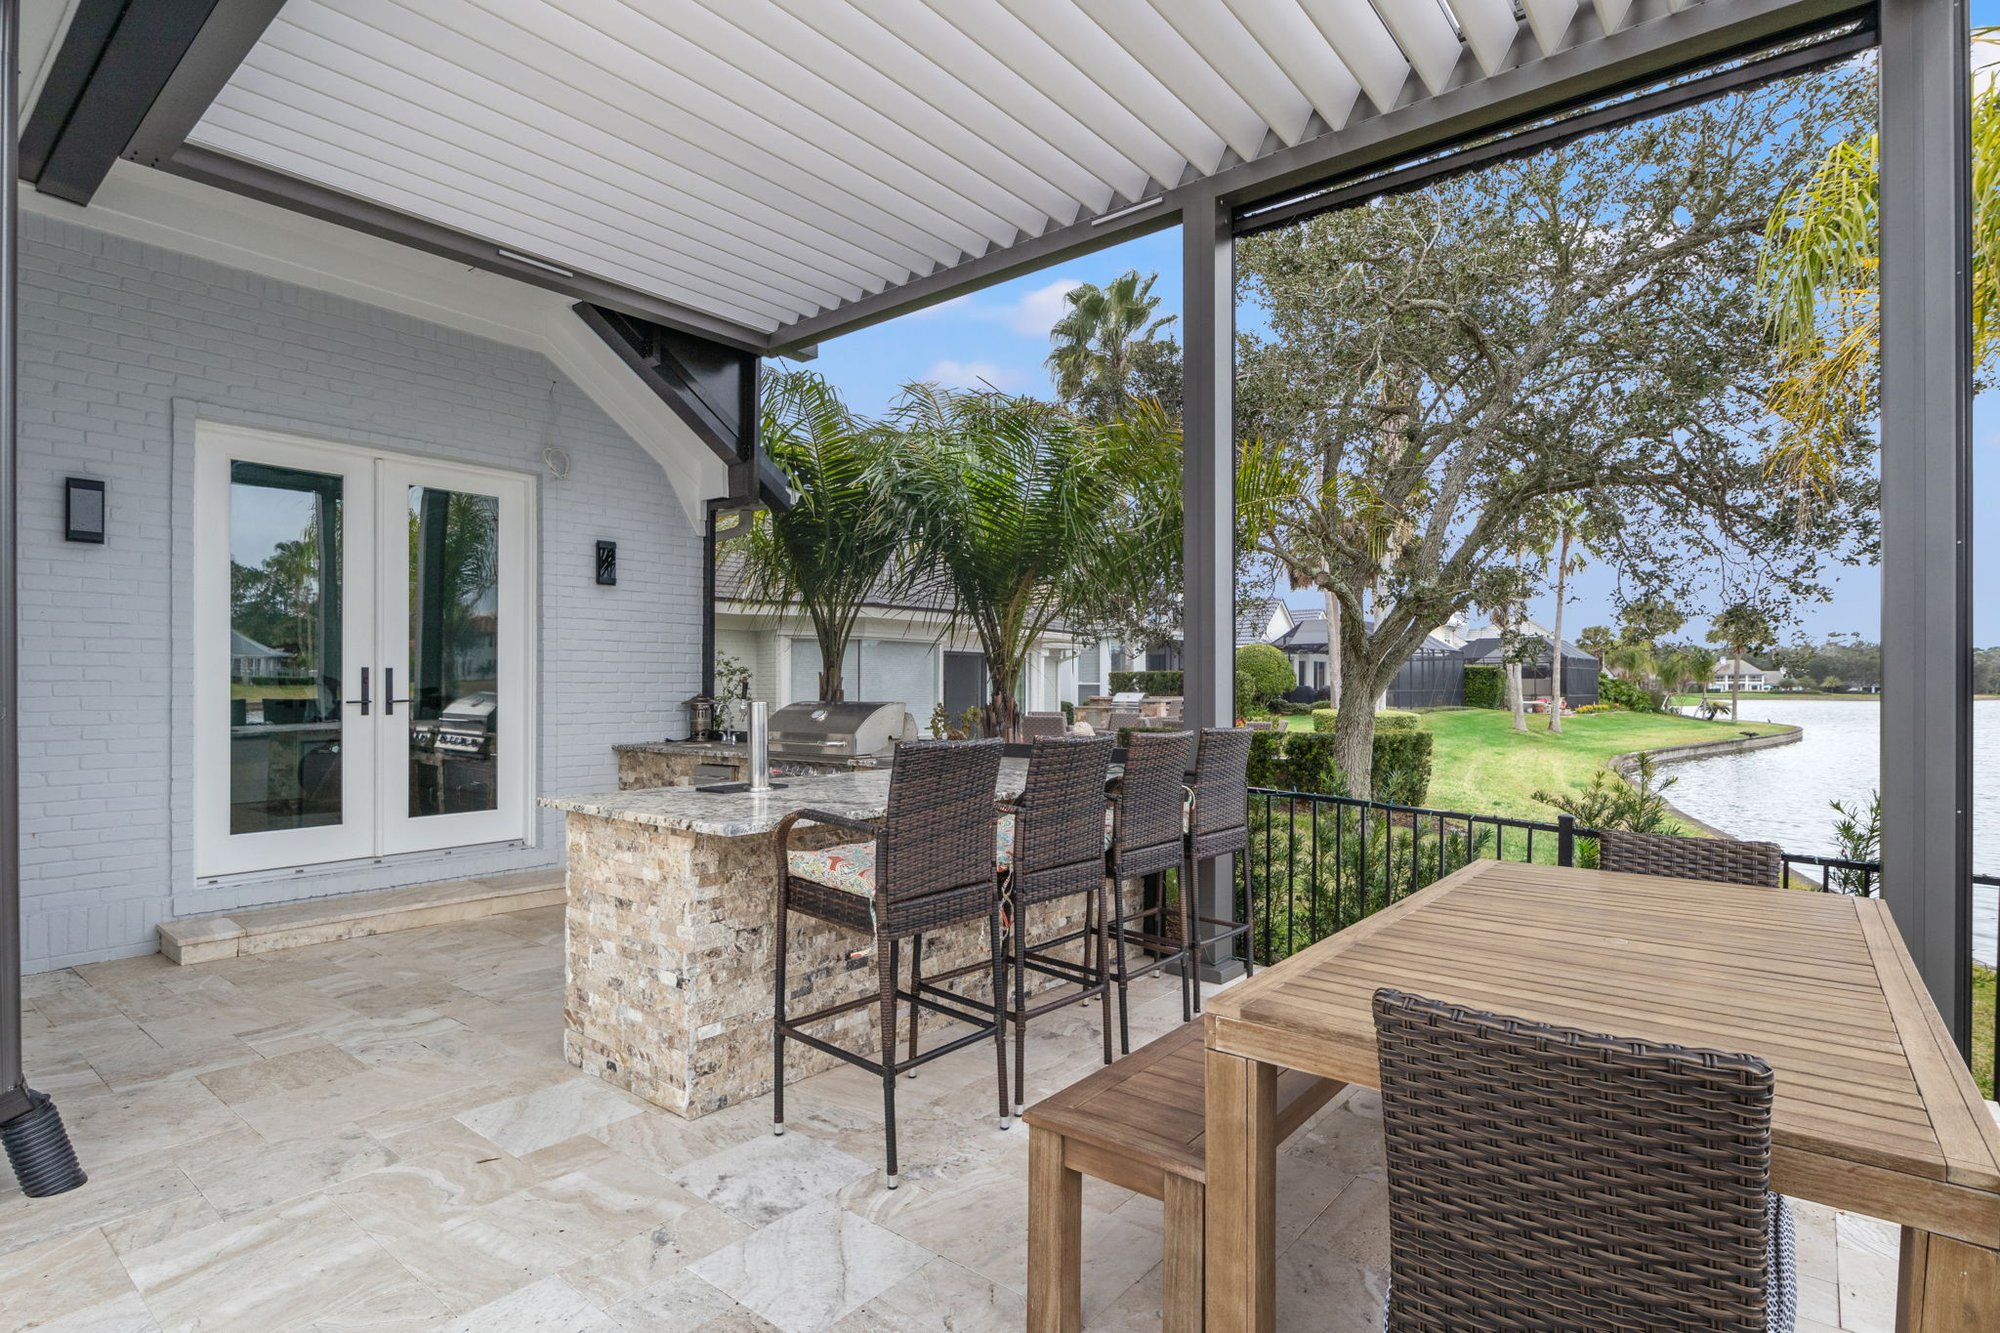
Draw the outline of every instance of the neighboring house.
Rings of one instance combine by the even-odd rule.
[[[1722,692],[1734,690],[1746,692],[1761,692],[1777,689],[1783,682],[1785,673],[1779,668],[1764,669],[1748,659],[1724,658],[1717,663],[1711,690]]]
[[[1467,665],[1504,665],[1501,637],[1491,631],[1475,631],[1475,637],[1460,637],[1461,626],[1453,623],[1433,632],[1397,673],[1382,699],[1386,706],[1407,708],[1449,706],[1463,703],[1463,668]],[[1273,642],[1290,658],[1300,689],[1327,690],[1331,678],[1326,617],[1318,611],[1303,611],[1291,630]],[[1563,694],[1573,706],[1596,702],[1599,663],[1573,644],[1565,644]],[[1529,699],[1549,699],[1553,684],[1547,631],[1529,621],[1522,632],[1542,643],[1540,666],[1527,665],[1523,674],[1524,696]]]
[[[239,682],[249,682],[255,677],[278,675],[286,671],[293,654],[288,651],[271,647],[258,642],[239,631],[231,629],[231,678]]]
[[[1299,614],[1276,597],[1246,599],[1237,604],[1235,643],[1238,648],[1256,643],[1273,643],[1292,629]],[[1111,670],[1182,670],[1184,665],[1183,642],[1177,637],[1139,651],[1113,650],[1118,662]],[[1123,664],[1129,660],[1132,664],[1129,668]]]
[[[975,637],[949,632],[948,610],[935,599],[908,595],[866,602],[850,639],[843,671],[845,696],[851,700],[902,701],[924,735],[939,703],[954,717],[987,701],[989,682]],[[724,548],[716,569],[716,652],[739,660],[750,673],[750,697],[779,705],[817,699],[822,659],[809,621],[801,612],[748,598],[741,555]],[[1077,645],[1065,631],[1047,634],[1031,648],[1023,685],[1023,708],[1046,712],[1080,701],[1079,670],[1088,675],[1101,671],[1094,660],[1103,656],[1097,645]],[[1090,693],[1100,693],[1102,684],[1092,680]]]

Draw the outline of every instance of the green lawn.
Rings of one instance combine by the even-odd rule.
[[[1613,712],[1565,718],[1560,736],[1549,732],[1549,717],[1530,715],[1525,736],[1513,730],[1510,712],[1488,709],[1452,709],[1425,712],[1425,726],[1436,736],[1429,806],[1542,820],[1554,818],[1553,810],[1531,799],[1535,790],[1583,789],[1615,754],[1730,738],[1746,732],[1765,734],[1783,729],[1771,724],[1708,722],[1678,716]]]
[[[1972,1070],[1984,1096],[1990,1099],[1995,1097],[1995,1065],[1996,974],[1993,970],[1975,965],[1973,972],[1973,1007]]]

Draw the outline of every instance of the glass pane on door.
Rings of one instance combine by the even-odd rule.
[[[499,501],[497,497],[424,486],[407,487],[409,585],[408,728],[408,814],[412,818],[497,810],[501,716],[499,711],[500,573]]]
[[[229,832],[237,834],[338,825],[342,822],[341,553],[343,482],[340,476],[237,460],[230,465]]]

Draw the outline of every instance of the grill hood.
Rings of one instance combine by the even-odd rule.
[[[772,758],[794,760],[831,758],[888,757],[897,741],[915,733],[905,703],[898,701],[844,701],[832,703],[794,703],[772,713],[769,720],[769,748]]]

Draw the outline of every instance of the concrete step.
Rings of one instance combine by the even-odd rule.
[[[561,904],[565,899],[563,871],[548,869],[338,896],[163,922],[158,927],[162,953],[172,962],[184,965],[300,947]]]

